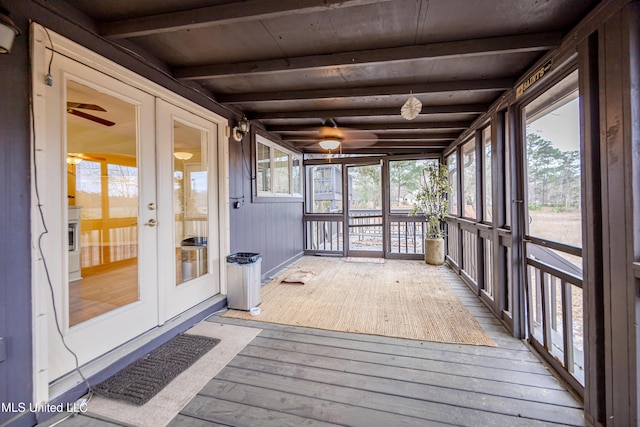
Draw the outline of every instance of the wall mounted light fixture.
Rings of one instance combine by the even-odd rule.
[[[244,136],[249,132],[250,128],[250,122],[244,115],[242,118],[232,130],[233,137],[235,141],[240,142]]]
[[[9,17],[9,14],[7,10],[1,7],[0,8],[0,54],[10,53],[14,39],[16,36],[20,35],[20,31],[18,28]]]

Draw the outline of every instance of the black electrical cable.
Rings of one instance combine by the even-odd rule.
[[[34,190],[39,214],[43,230],[38,237],[37,243],[38,250],[43,266],[51,295],[55,323],[57,331],[66,350],[73,356],[75,363],[75,370],[79,375],[87,386],[90,396],[93,395],[93,389],[87,379],[81,371],[79,364],[79,359],[77,355],[67,344],[59,322],[57,309],[55,299],[55,294],[46,259],[42,245],[42,240],[49,231],[47,227],[40,196],[38,182],[38,165],[36,157],[37,148],[36,143],[35,113],[33,99],[33,90],[31,90],[29,96],[29,104],[31,115],[32,147],[33,176],[34,182]],[[49,62],[49,73],[50,73],[54,52],[53,44],[48,32],[45,27],[45,31],[51,45],[51,58]],[[31,79],[33,78],[32,69],[32,62],[29,66],[29,75]]]
[[[246,154],[244,148],[244,136],[240,141],[242,157],[242,163],[241,168],[242,172],[241,191],[241,197],[230,197],[231,200],[241,200],[244,205],[245,197],[244,178],[247,177],[251,183],[255,179],[252,175],[246,158]],[[249,176],[245,175],[245,169],[248,175]]]

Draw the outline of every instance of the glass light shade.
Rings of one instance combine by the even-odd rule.
[[[183,160],[188,160],[192,158],[193,156],[193,154],[188,152],[174,152],[174,156],[176,159]]]
[[[335,139],[324,139],[319,142],[319,144],[323,149],[328,150],[332,150],[338,148],[340,145],[340,141],[339,141]]]
[[[0,9],[0,54],[10,53],[11,49],[15,37],[21,33],[18,29],[8,16],[4,12],[4,10]]]
[[[82,159],[78,157],[72,157],[68,156],[67,158],[66,156],[66,162],[67,164],[78,165],[80,162],[81,164]]]

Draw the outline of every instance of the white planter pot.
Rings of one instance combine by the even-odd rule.
[[[425,252],[425,263],[433,265],[442,265],[445,259],[444,240],[443,238],[425,238]]]

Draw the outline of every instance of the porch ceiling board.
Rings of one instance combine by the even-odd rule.
[[[189,30],[217,25],[228,25],[243,22],[281,17],[370,4],[389,0],[307,0],[303,3],[297,0],[279,0],[275,1],[253,0],[240,1],[167,13],[163,13],[104,23],[100,25],[101,35],[114,39],[135,37],[154,34],[184,30]]]
[[[556,32],[499,37],[428,44],[413,45],[382,49],[376,49],[342,52],[320,55],[315,55],[238,63],[215,64],[193,67],[182,67],[174,70],[174,77],[186,80],[206,80],[224,77],[236,77],[248,74],[259,74],[278,73],[288,71],[325,68],[329,67],[352,66],[358,64],[370,64],[385,63],[418,59],[435,59],[449,57],[455,57],[459,58],[471,56],[546,51],[559,45],[563,34]]]
[[[398,108],[363,108],[355,109],[342,109],[310,110],[302,111],[296,110],[265,112],[248,112],[250,118],[258,120],[283,119],[313,118],[324,117],[355,117],[378,116],[398,116]],[[479,114],[483,113],[489,108],[489,104],[459,104],[455,105],[423,105],[420,115],[439,114],[474,113]]]
[[[306,90],[283,92],[272,92],[241,94],[223,94],[218,97],[218,101],[225,104],[257,103],[262,102],[292,100],[319,99],[363,97],[373,97],[393,95],[421,94],[451,92],[503,91],[513,87],[516,79],[489,79],[469,81],[449,81],[381,86],[374,86],[328,89]]]

